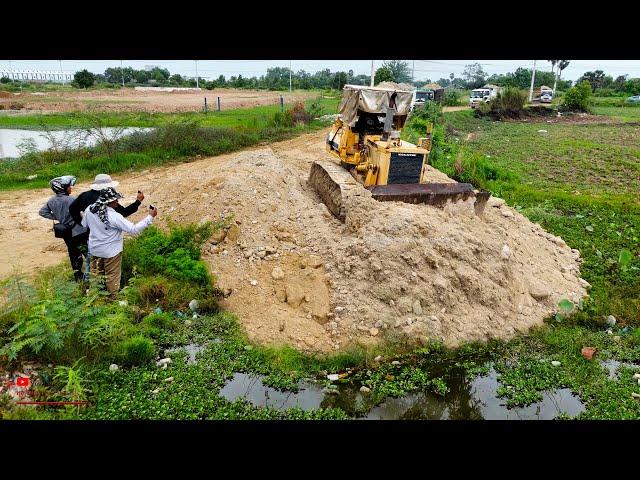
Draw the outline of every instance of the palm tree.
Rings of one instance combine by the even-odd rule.
[[[558,61],[559,60],[546,60],[552,64],[552,73],[554,73],[555,66]]]
[[[570,61],[568,60],[559,60],[557,61],[558,65],[558,68],[554,82],[553,93],[555,95],[557,83],[560,77],[562,71],[569,65]]]

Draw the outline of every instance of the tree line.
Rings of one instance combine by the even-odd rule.
[[[353,70],[333,72],[329,69],[324,69],[313,74],[304,70],[294,72],[285,67],[274,67],[267,69],[266,74],[259,77],[244,77],[240,74],[229,78],[222,75],[215,79],[186,77],[179,74],[171,74],[167,69],[158,67],[147,70],[137,70],[130,67],[113,67],[105,70],[104,74],[94,74],[85,70],[76,73],[74,83],[80,88],[88,88],[96,84],[123,85],[127,86],[138,85],[149,85],[167,87],[198,87],[207,89],[222,88],[237,88],[279,90],[288,90],[291,82],[291,89],[341,89],[346,83],[353,84],[368,85],[370,81],[370,75],[355,75]]]
[[[370,85],[370,75],[355,75],[353,70],[333,72],[327,69],[312,73],[301,70],[294,72],[285,67],[272,67],[262,76],[244,77],[240,74],[228,78],[221,74],[217,79],[193,78],[171,73],[166,68],[154,67],[150,69],[138,70],[128,67],[113,67],[105,70],[104,74],[94,74],[86,70],[75,73],[74,86],[81,88],[88,88],[96,84],[109,86],[124,85],[128,86],[141,85],[172,87],[200,87],[205,89],[224,88],[236,88],[278,90],[299,89],[341,89],[346,84]],[[466,65],[461,76],[457,77],[452,73],[446,78],[440,78],[434,82],[443,87],[465,90],[482,87],[486,84],[495,84],[499,86],[529,89],[533,73],[532,69],[520,67],[513,72],[489,75],[479,63]],[[585,72],[574,84],[588,81],[595,95],[640,94],[640,78],[628,78],[627,74],[615,78],[605,74],[601,69],[593,72]],[[432,79],[414,80],[409,62],[400,60],[387,60],[374,72],[374,85],[388,80],[399,83],[409,83],[419,87],[432,83]],[[534,84],[535,88],[544,85],[563,91],[571,87],[574,82],[561,79],[562,72],[569,64],[570,60],[548,60],[552,65],[551,71],[536,70]]]

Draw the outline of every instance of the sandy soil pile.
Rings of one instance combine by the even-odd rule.
[[[237,313],[252,341],[265,344],[291,344],[305,351],[326,352],[339,349],[354,341],[370,343],[390,335],[440,339],[451,345],[470,340],[505,338],[541,323],[564,297],[576,301],[586,294],[586,282],[579,278],[579,252],[568,247],[562,239],[550,235],[498,199],[491,199],[482,218],[449,209],[393,202],[381,203],[364,195],[357,204],[351,206],[345,224],[334,218],[306,183],[311,161],[325,157],[322,134],[312,134],[270,146],[147,172],[133,178],[120,177],[122,191],[131,197],[139,187],[160,210],[160,225],[169,218],[178,221],[201,221],[233,218],[232,226],[205,247],[205,256],[222,287],[234,290],[223,306]],[[442,173],[431,169],[432,181],[451,181]],[[38,202],[21,200],[20,205],[34,207]]]

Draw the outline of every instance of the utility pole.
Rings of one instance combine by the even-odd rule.
[[[196,78],[196,87],[199,88],[199,84],[198,69],[198,62],[199,61],[195,60]]]
[[[412,69],[412,78],[411,76],[412,83],[414,82],[414,78],[415,64],[415,60],[413,60]]]
[[[374,85],[374,60],[372,60],[371,63],[371,73],[370,86],[373,87]]]
[[[292,91],[292,69],[291,71],[292,66],[292,62],[290,59],[289,74],[289,86],[290,94]]]
[[[533,91],[535,79],[536,61],[537,60],[534,60],[533,67],[531,83],[529,95],[529,101],[531,104],[533,97]]]
[[[60,72],[62,80],[63,85],[67,84],[66,83],[63,72],[62,66],[62,62],[63,61],[59,60]]]
[[[121,65],[121,69],[122,83],[123,88],[125,86],[124,73],[123,66],[123,62],[122,60],[120,61]]]

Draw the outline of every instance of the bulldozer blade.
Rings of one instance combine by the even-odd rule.
[[[420,204],[425,204],[442,207],[449,202],[455,203],[460,202],[464,202],[470,198],[475,198],[474,210],[477,215],[481,215],[490,195],[489,191],[476,193],[472,185],[468,183],[428,183],[426,184],[391,184],[368,187],[372,194],[373,198],[379,201],[399,201],[407,203]]]

